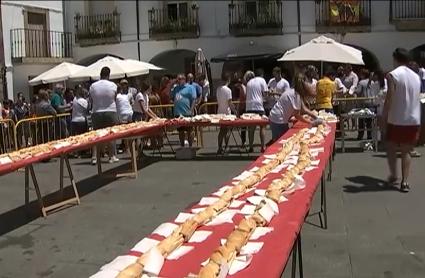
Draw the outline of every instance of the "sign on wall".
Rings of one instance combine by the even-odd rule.
[[[360,19],[360,0],[330,0],[330,22],[333,24],[352,24],[359,23]]]

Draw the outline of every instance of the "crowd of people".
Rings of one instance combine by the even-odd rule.
[[[396,165],[396,153],[400,150],[402,159],[402,170],[400,190],[406,193],[409,189],[408,179],[410,166],[410,158],[412,154],[420,155],[413,150],[418,139],[421,123],[421,110],[420,93],[425,91],[425,69],[410,59],[408,50],[397,48],[393,55],[395,69],[386,74],[381,70],[377,70],[371,73],[365,68],[360,69],[357,75],[350,65],[342,65],[335,68],[327,67],[320,78],[317,69],[311,65],[307,66],[296,73],[291,86],[289,81],[282,77],[280,68],[276,67],[273,71],[273,77],[267,84],[260,69],[255,75],[252,71],[247,71],[241,80],[236,76],[234,82],[230,82],[227,75],[223,75],[222,84],[217,90],[218,111],[225,114],[236,113],[253,113],[268,116],[272,134],[272,139],[268,144],[272,143],[282,136],[289,128],[292,118],[315,125],[321,122],[317,117],[317,113],[313,113],[310,109],[323,110],[329,113],[340,114],[354,107],[350,105],[339,104],[338,98],[352,97],[361,100],[355,102],[356,108],[367,108],[376,114],[379,120],[381,135],[381,140],[386,141],[386,147],[390,172],[388,183],[392,184],[398,180]],[[363,139],[366,130],[368,140],[372,138],[371,119],[359,119],[359,129],[357,139]],[[227,131],[221,128],[218,138],[218,153],[222,153],[222,143]],[[249,128],[249,150],[253,151],[253,140],[255,128]],[[264,151],[264,129],[260,128],[261,151]],[[238,110],[234,109],[232,102],[233,95],[240,101]],[[234,83],[233,88],[228,87],[230,83]],[[244,134],[241,142],[245,142]]]
[[[339,114],[353,109],[353,104],[336,101],[341,98],[352,97],[361,100],[355,102],[356,108],[367,108],[377,114],[380,124],[381,138],[389,140],[387,147],[391,175],[389,180],[394,181],[397,177],[395,169],[395,150],[400,149],[402,153],[402,190],[408,190],[407,181],[411,150],[419,132],[420,120],[420,108],[419,93],[425,91],[425,69],[409,59],[408,51],[397,48],[393,56],[396,69],[386,74],[381,69],[370,72],[365,68],[360,68],[356,74],[351,65],[327,66],[320,77],[316,66],[308,65],[298,70],[292,80],[283,76],[280,66],[273,69],[273,77],[266,83],[263,70],[247,71],[243,75],[223,73],[215,95],[218,105],[216,113],[240,115],[246,113],[268,116],[272,135],[271,140],[266,144],[264,126],[259,129],[260,151],[264,152],[265,146],[274,142],[288,130],[293,119],[315,125],[322,122],[313,110],[323,110],[329,113]],[[197,113],[202,104],[209,101],[211,95],[209,82],[203,74],[195,77],[192,73],[173,76],[163,76],[158,87],[154,89],[148,81],[137,80],[132,87],[125,78],[116,83],[109,80],[110,68],[104,67],[100,74],[100,79],[86,88],[82,85],[65,89],[62,84],[56,84],[53,90],[40,90],[28,104],[22,93],[18,93],[16,104],[9,100],[4,101],[1,110],[1,117],[11,119],[16,122],[27,117],[55,115],[71,111],[71,119],[58,118],[60,137],[87,132],[90,124],[93,129],[105,128],[120,123],[127,123],[133,121],[145,121],[159,116],[151,109],[151,105],[171,105],[173,109],[159,110],[161,117],[193,116]],[[179,132],[179,140],[182,147],[186,145],[192,146],[194,140],[193,127],[180,127]],[[372,139],[371,119],[360,119],[357,139],[363,139],[366,129],[367,139]],[[242,146],[246,144],[246,131],[248,131],[248,150],[253,153],[255,127],[241,129]],[[223,153],[223,141],[229,139],[229,129],[222,127],[218,135],[218,155]],[[118,161],[115,141],[106,148],[110,163]],[[96,163],[96,150],[92,151],[92,164]],[[160,139],[151,141],[160,144]],[[121,150],[126,148],[124,143]]]

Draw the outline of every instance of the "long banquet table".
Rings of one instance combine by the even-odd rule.
[[[331,161],[334,149],[335,134],[336,124],[330,124],[332,130],[325,138],[324,142],[313,146],[313,148],[323,147],[324,151],[319,153],[316,159],[320,159],[319,165],[314,169],[303,174],[306,185],[304,189],[296,191],[288,197],[289,201],[279,203],[279,214],[275,216],[269,224],[274,230],[255,241],[265,242],[262,249],[255,255],[247,268],[229,277],[281,277],[292,251],[299,250],[298,260],[302,260],[300,247],[301,247],[300,231],[312,205],[313,197],[319,186],[322,185],[321,197],[322,201],[321,213],[326,213],[325,184],[325,172]],[[193,250],[176,260],[166,260],[159,275],[161,277],[186,277],[191,273],[198,273],[202,264],[220,244],[220,239],[226,239],[237,223],[243,218],[243,214],[236,214],[231,223],[214,226],[202,226],[199,230],[212,231],[211,235],[204,241],[200,243],[187,243],[183,245],[194,246]],[[288,138],[307,126],[298,122],[278,141],[266,149],[265,153],[247,167],[246,170],[261,166],[266,155],[274,154],[282,145],[281,140]],[[266,189],[273,179],[280,177],[286,170],[276,173],[270,173],[257,185],[255,189]],[[245,200],[254,194],[253,190],[240,197],[236,200]],[[152,233],[148,238],[159,240],[164,238]],[[138,257],[143,253],[129,251],[128,255]],[[190,213],[192,209],[202,206],[196,205],[186,210]],[[299,261],[299,271],[302,271],[302,262]],[[225,184],[231,184],[231,180]]]
[[[1,176],[25,167],[25,203],[29,204],[29,180],[31,178],[34,185],[38,200],[43,216],[47,217],[47,212],[68,204],[73,203],[79,204],[80,202],[75,180],[68,158],[68,154],[84,149],[88,149],[94,146],[119,139],[132,138],[131,147],[132,165],[133,171],[129,173],[119,174],[116,176],[129,176],[127,175],[137,176],[137,164],[135,155],[134,138],[142,136],[152,136],[161,132],[165,132],[165,128],[169,127],[192,126],[194,127],[211,125],[216,126],[237,127],[248,126],[263,126],[268,124],[268,119],[241,119],[239,118],[231,121],[223,120],[213,123],[206,121],[188,121],[181,119],[175,119],[169,120],[149,126],[143,126],[135,128],[107,134],[107,135],[97,137],[94,139],[83,143],[60,147],[41,154],[10,163],[0,164],[0,176]],[[45,206],[43,200],[36,176],[33,166],[34,164],[57,157],[61,158],[59,168],[60,176],[59,180],[60,186],[60,194],[63,196],[64,167],[66,166],[74,194],[74,197],[49,206]],[[98,174],[102,173],[101,166],[100,157],[98,156],[97,164]]]

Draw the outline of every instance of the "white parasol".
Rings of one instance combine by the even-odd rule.
[[[164,70],[164,68],[162,68],[150,63],[136,60],[132,59],[125,59],[124,61],[128,62],[129,63],[133,64],[137,66],[138,65],[143,65],[150,70]]]
[[[145,62],[140,62],[136,60],[123,60],[110,56],[106,56],[82,70],[70,76],[71,79],[100,79],[100,72],[103,67],[109,67],[111,71],[110,75],[110,79],[116,79],[141,75],[148,74],[149,72],[149,68]]]
[[[78,65],[66,62],[64,62],[60,64],[41,74],[34,78],[29,81],[29,84],[33,86],[41,84],[45,84],[59,82],[63,81],[68,80],[71,75],[84,69],[86,68],[83,66]]]
[[[278,61],[314,61],[329,62],[349,64],[364,65],[362,57],[362,52],[352,47],[339,43],[334,40],[324,36],[321,36],[293,49],[287,51]]]

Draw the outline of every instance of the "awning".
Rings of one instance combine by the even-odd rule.
[[[239,48],[224,54],[211,58],[211,62],[218,63],[222,62],[237,61],[248,61],[262,59],[276,59],[282,56],[285,51],[269,46],[250,46],[246,48]]]

